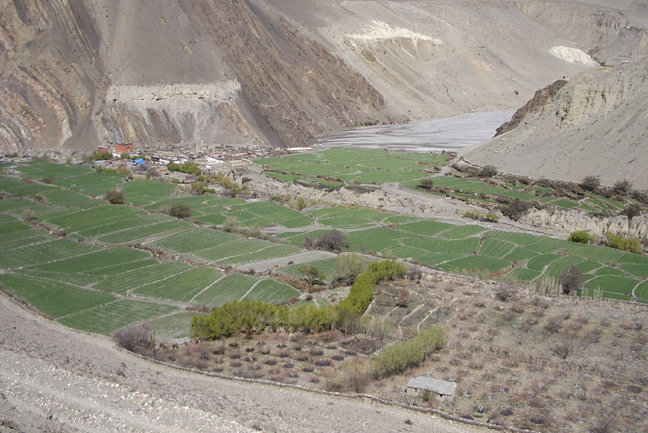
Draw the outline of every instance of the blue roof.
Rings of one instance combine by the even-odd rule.
[[[135,159],[134,162],[138,164],[143,165],[145,164],[145,161],[141,158],[137,158],[139,159]]]

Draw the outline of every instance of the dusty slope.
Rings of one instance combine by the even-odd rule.
[[[98,143],[127,141],[139,146],[279,145],[283,146],[311,144],[314,136],[371,120],[402,121],[481,110],[496,110],[520,106],[538,88],[564,75],[572,76],[590,67],[591,60],[584,51],[596,52],[603,62],[646,51],[645,32],[637,16],[646,1],[568,1],[512,0],[494,1],[376,0],[372,1],[312,0],[179,1],[171,0],[3,0],[0,21],[0,149],[45,148],[91,149]]]
[[[571,1],[508,0],[488,1],[405,1],[357,0],[312,1],[310,7],[299,7],[301,0],[268,0],[272,5],[307,32],[338,54],[356,70],[360,71],[385,97],[386,104],[394,117],[408,119],[453,115],[470,111],[497,110],[520,106],[539,88],[564,76],[574,76],[593,63],[587,52],[597,53],[602,61],[612,62],[611,56],[648,51],[646,31],[631,31],[635,37],[627,39],[622,36],[630,25],[641,26],[637,6],[614,1],[600,1],[595,4]],[[589,38],[583,35],[597,35]]]
[[[465,156],[472,162],[480,164],[492,164],[505,171],[535,177],[543,177],[577,181],[588,175],[600,176],[602,184],[610,185],[619,180],[628,179],[635,188],[648,189],[647,153],[648,133],[648,59],[625,64],[617,68],[600,68],[584,74],[564,85],[547,104],[536,107],[536,111],[528,111],[518,127],[480,147],[469,150]]]
[[[456,433],[486,431],[431,416],[352,399],[342,399],[287,389],[228,381],[185,372],[149,363],[114,347],[112,342],[104,337],[92,336],[70,330],[19,308],[2,295],[0,301],[0,432],[20,431],[26,433],[46,431],[114,432],[234,432],[259,430],[267,432],[365,432],[390,431]]]

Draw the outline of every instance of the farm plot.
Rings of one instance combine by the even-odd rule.
[[[112,244],[131,243],[140,243],[154,239],[159,239],[168,237],[179,232],[193,228],[190,223],[169,217],[170,218],[157,222],[152,217],[148,224],[141,226],[133,227],[113,232],[109,234],[96,237],[99,241]]]
[[[156,318],[149,321],[150,327],[150,331],[158,341],[172,342],[177,341],[186,341],[191,338],[190,327],[192,319],[197,313],[190,311],[181,311],[183,312],[174,313],[161,317]]]
[[[51,263],[36,265],[30,268],[36,270],[45,272],[74,273],[82,272],[87,273],[97,269],[104,268],[108,266],[121,266],[130,262],[140,261],[150,257],[149,252],[122,247],[117,247],[108,249],[95,251],[69,258],[64,259]]]
[[[323,273],[325,277],[324,280],[327,282],[331,282],[333,277],[336,259],[335,257],[330,259],[318,260],[310,262],[306,264],[299,264],[291,265],[284,267],[278,269],[279,272],[298,278],[302,278],[305,274],[299,269],[309,268],[307,267],[314,266]]]
[[[280,282],[270,279],[260,280],[242,299],[253,301],[260,301],[272,304],[277,304],[298,296],[301,293],[292,287]]]
[[[492,257],[480,256],[474,255],[476,256],[468,256],[453,260],[448,261],[439,265],[440,268],[446,270],[486,270],[492,272],[499,271],[512,265],[510,262]]]
[[[626,300],[631,299],[633,289],[638,285],[638,281],[634,279],[617,276],[605,275],[607,276],[598,276],[589,280],[585,284],[585,288],[595,290],[600,290],[604,297],[609,297]]]
[[[393,216],[392,214],[371,209],[362,209],[340,208],[328,208],[309,210],[309,214],[316,217],[318,223],[331,227],[346,228],[355,228],[372,227],[379,223],[381,223]]]
[[[155,245],[183,253],[195,252],[222,245],[241,238],[240,236],[233,234],[206,228],[201,228],[189,226],[189,228],[158,241]]]
[[[241,265],[241,264],[257,262],[258,261],[284,257],[294,254],[302,250],[301,248],[290,245],[280,245],[269,243],[267,243],[264,247],[256,251],[229,257],[217,261],[214,263],[222,264]]]
[[[0,284],[16,296],[22,298],[39,311],[51,317],[56,318],[110,302],[116,299],[112,294],[83,289],[65,283],[29,276],[14,274],[0,274]]]
[[[87,173],[54,180],[53,183],[69,189],[78,190],[94,197],[103,197],[107,191],[115,188],[124,181],[124,177],[121,175],[113,173],[95,172],[88,169]]]
[[[108,334],[128,325],[136,323],[159,316],[166,315],[178,310],[178,308],[172,306],[147,302],[123,299],[84,310],[64,317],[59,320],[62,324],[78,329],[103,334]]]
[[[179,262],[169,262],[165,263],[161,263],[141,269],[136,269],[119,274],[106,279],[97,284],[96,289],[106,291],[122,294],[128,294],[128,292],[149,284],[159,282],[188,270],[192,267],[187,264]]]
[[[127,202],[139,205],[145,205],[158,202],[166,199],[176,190],[176,186],[168,183],[150,180],[136,180],[138,181],[129,182],[124,184],[122,190],[123,193]]]
[[[184,271],[163,279],[138,287],[132,291],[133,294],[180,301],[188,302],[198,293],[220,278],[222,275],[218,270],[206,267],[193,267]]]
[[[397,152],[387,152],[380,150],[334,148],[311,154],[290,155],[282,158],[270,158],[255,160],[257,164],[262,165],[274,178],[287,181],[304,180],[316,182],[322,181],[321,177],[331,180],[347,183],[371,183],[378,184],[388,182],[400,182],[419,179],[427,176],[437,166],[444,165],[448,162],[444,155],[427,155],[423,156]],[[325,186],[340,186],[333,183]]]
[[[32,196],[40,193],[46,190],[53,190],[57,188],[49,185],[38,184],[13,177],[5,176],[0,176],[0,190],[1,190],[9,194],[24,196]]]
[[[243,298],[250,289],[258,280],[254,277],[242,274],[230,274],[220,279],[195,296],[191,301],[192,303],[209,307],[220,306],[226,303],[237,301]]]
[[[45,242],[39,243],[35,243],[22,247],[18,247],[11,250],[4,250],[0,251],[0,261],[5,269],[10,269],[23,267],[31,265],[50,263],[77,256],[81,256],[99,250],[95,248],[77,243],[68,239],[57,239],[49,237]]]

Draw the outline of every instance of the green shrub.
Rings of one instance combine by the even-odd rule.
[[[617,249],[634,253],[641,253],[642,249],[641,244],[639,240],[634,238],[625,238],[608,231],[605,234],[605,245]]]
[[[368,260],[363,256],[356,254],[340,254],[336,260],[333,273],[333,279],[337,284],[352,285],[359,274],[360,275],[366,268],[368,264]]]
[[[112,152],[108,151],[104,151],[100,152],[96,151],[90,156],[83,158],[87,161],[109,160],[113,159],[112,158]]]
[[[189,161],[182,164],[178,164],[174,162],[169,162],[166,167],[171,171],[176,171],[185,173],[189,174],[200,175],[201,171],[197,163]]]
[[[570,295],[572,292],[577,293],[582,290],[583,280],[583,275],[580,269],[576,266],[571,266],[568,270],[557,279],[562,288],[563,294]]]
[[[497,222],[499,218],[497,214],[491,212],[487,213],[471,210],[467,210],[463,215],[468,218],[481,221],[488,222]]]
[[[578,230],[580,231],[575,231],[571,233],[568,239],[571,243],[572,242],[583,244],[588,244],[590,240],[590,236],[588,232],[584,230]]]
[[[447,335],[447,329],[440,327],[433,326],[420,332],[409,340],[394,344],[383,349],[371,359],[371,375],[376,378],[385,378],[393,375],[402,373],[411,368],[419,366],[426,358],[430,353],[441,348],[445,343]]]
[[[579,185],[581,188],[587,191],[596,191],[599,189],[600,185],[600,178],[597,176],[586,176],[581,182]]]
[[[194,338],[203,339],[217,339],[230,336],[240,332],[249,334],[269,328],[276,330],[281,329],[291,331],[299,330],[313,332],[329,330],[335,325],[341,327],[342,331],[357,330],[362,322],[360,317],[369,305],[373,296],[373,288],[380,280],[401,277],[405,274],[405,265],[391,261],[373,262],[364,273],[356,279],[348,297],[335,307],[317,307],[311,304],[302,304],[294,308],[273,305],[261,302],[242,301],[230,303],[215,309],[208,315],[197,315],[192,318],[191,333]]]
[[[434,186],[434,179],[430,178],[424,178],[426,179],[421,179],[418,184],[418,187],[429,190],[433,188]]]
[[[170,208],[169,213],[172,216],[183,219],[191,216],[191,211],[190,209],[187,205],[180,203],[176,204],[175,204]]]
[[[105,195],[105,199],[111,203],[112,204],[123,204],[125,203],[125,199],[123,193],[119,191],[115,190],[109,190]]]
[[[486,178],[494,177],[498,172],[495,166],[491,165],[487,165],[483,167],[482,167],[478,174],[479,177]]]
[[[363,274],[357,277],[353,285],[347,298],[340,302],[340,308],[344,308],[353,311],[358,314],[363,314],[373,299],[375,285],[382,280],[395,278],[404,276],[407,268],[401,263],[393,261],[372,262],[367,268]]]

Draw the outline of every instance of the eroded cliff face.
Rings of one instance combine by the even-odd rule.
[[[322,46],[306,37],[275,13],[263,9],[262,3],[229,0],[188,2],[169,0],[15,0],[4,4],[0,17],[0,36],[2,92],[0,96],[0,147],[4,149],[92,149],[99,144],[129,142],[140,148],[178,146],[248,145],[281,147],[312,144],[316,135],[354,125],[370,119],[384,121],[381,95],[360,75],[354,72]]]
[[[353,71],[338,58],[334,56],[320,44],[306,37],[279,15],[264,6],[262,2],[228,0],[224,1],[204,0],[194,1],[186,0],[181,2],[182,8],[205,36],[224,52],[224,56],[241,85],[241,95],[237,105],[252,115],[259,129],[267,140],[276,145],[281,143],[312,144],[315,136],[336,128],[348,127],[366,120],[384,120],[382,113],[383,100],[380,94],[359,74]]]
[[[14,0],[10,2],[4,1],[0,15],[0,78],[2,82],[0,93],[0,147],[6,149],[25,147],[37,149],[81,146],[80,140],[89,140],[89,147],[96,143],[96,136],[91,119],[101,94],[109,83],[97,54],[100,36],[82,0]]]
[[[603,185],[611,185],[620,180],[628,179],[636,189],[648,189],[647,155],[648,129],[648,57],[622,65],[617,68],[600,68],[584,74],[570,81],[559,90],[556,95],[535,113],[528,113],[521,125],[481,147],[469,150],[465,156],[471,162],[482,165],[493,164],[503,171],[539,178],[544,177],[579,182],[586,176],[599,176]]]

